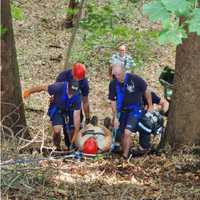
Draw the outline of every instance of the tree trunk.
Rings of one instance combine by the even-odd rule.
[[[187,39],[184,40],[182,44],[177,47],[176,54],[176,59],[175,72],[173,94],[172,99],[170,105],[170,110],[168,118],[168,122],[166,132],[166,141],[171,144],[173,148],[177,148],[179,145],[199,143],[200,139],[200,37],[195,34],[190,33]]]
[[[82,0],[80,4],[79,10],[75,23],[74,27],[72,31],[68,47],[66,50],[65,55],[64,69],[67,69],[68,68],[70,56],[74,42],[77,31],[79,27],[79,23],[81,18],[83,6],[84,4],[84,0]]]
[[[73,27],[73,23],[74,19],[77,14],[67,14],[64,24],[65,28],[68,28]],[[78,9],[79,7],[79,2],[76,0],[70,0],[68,7],[68,9],[73,10]]]
[[[10,6],[10,0],[1,0],[1,22],[3,27],[7,30],[1,37],[1,62],[2,66],[1,77],[1,124],[3,128],[4,134],[13,134],[18,136],[22,136],[26,138],[30,138],[28,132],[25,119],[24,108],[22,99],[20,82],[18,69],[14,37],[12,25],[11,11]]]

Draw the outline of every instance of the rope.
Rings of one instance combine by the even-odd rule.
[[[94,154],[87,154],[77,151],[66,155],[60,156],[56,156],[46,157],[31,159],[25,159],[11,160],[5,161],[0,163],[0,165],[1,167],[9,165],[22,164],[28,164],[45,160],[50,161],[61,159],[65,160],[68,159],[72,158],[77,160],[81,160],[85,157],[88,157],[94,159],[98,159],[107,158],[111,156],[110,152],[106,153]]]

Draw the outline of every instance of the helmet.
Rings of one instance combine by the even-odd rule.
[[[138,125],[138,131],[141,133],[151,134],[151,133],[155,134],[159,134],[161,130],[162,129],[163,129],[164,120],[160,113],[158,111],[154,111],[150,112],[147,111],[142,117],[139,122]]]
[[[77,80],[81,80],[85,78],[86,69],[84,64],[79,63],[75,63],[73,66],[72,71],[73,77]]]
[[[98,150],[98,148],[96,140],[94,137],[90,137],[92,138],[89,138],[84,142],[83,147],[83,152],[87,154],[96,154]]]

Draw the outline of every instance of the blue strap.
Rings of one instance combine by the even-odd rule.
[[[58,112],[59,108],[54,104],[50,105],[50,106],[48,110],[48,114],[51,120],[53,116]]]
[[[126,86],[127,88],[128,74],[125,75],[124,86],[122,87],[121,88],[120,83],[117,79],[116,92],[117,90],[117,113],[119,113],[120,114],[122,110],[124,101]],[[124,109],[126,109],[133,113],[133,114],[136,119],[139,119],[142,115],[143,112],[141,106],[139,104],[135,103],[130,105],[129,105]]]
[[[132,104],[134,105],[128,106],[128,110],[129,108],[133,114],[134,118],[136,119],[140,119],[141,118],[143,113],[143,109],[141,108],[142,107],[136,104]]]
[[[127,84],[128,78],[128,74],[125,74],[124,85],[123,87],[120,86],[120,82],[117,80],[116,79],[117,84],[116,85],[117,101],[117,112],[121,112],[124,100],[125,92]]]
[[[78,92],[73,95],[72,98],[69,98],[67,92],[67,82],[65,82],[64,85],[64,93],[61,97],[62,101],[65,102],[65,110],[66,112],[70,111],[70,109],[71,105],[75,102],[80,93]],[[50,116],[51,119],[58,111],[62,110],[54,104],[53,104],[51,105],[50,106],[48,111],[48,115]]]
[[[67,100],[69,100],[68,103],[68,107],[70,110],[71,105],[76,102],[76,101],[80,94],[78,93],[80,92],[76,92],[70,99]]]
[[[67,86],[68,86],[66,81],[65,86],[65,91],[66,91],[63,96],[62,99],[63,97],[63,99],[66,103],[65,108],[66,110],[70,110],[72,104],[76,102],[77,99],[80,94],[78,90],[70,99],[67,93]]]

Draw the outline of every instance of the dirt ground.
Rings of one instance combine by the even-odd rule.
[[[94,160],[87,159],[83,162],[72,160],[52,162],[41,162],[40,167],[44,170],[48,169],[50,181],[43,185],[37,185],[32,193],[19,194],[20,190],[15,193],[17,197],[9,199],[114,199],[130,199],[145,200],[172,199],[176,200],[191,199],[200,199],[200,174],[199,153],[194,154],[193,148],[185,147],[178,153],[168,157],[168,154],[159,156],[154,155],[150,155],[134,159],[128,162],[123,161],[120,157],[116,156],[106,159],[101,158]],[[64,30],[61,25],[65,16],[64,9],[67,4],[64,0],[57,1],[55,0],[22,0],[17,2],[23,10],[25,18],[21,21],[14,22],[17,53],[22,86],[23,89],[37,84],[54,82],[55,78],[63,68],[65,53],[69,40],[70,34],[70,30]],[[42,93],[34,95],[25,103],[27,122],[30,128],[31,134],[39,139],[43,137],[46,146],[51,146],[51,136],[49,119],[46,114],[47,112],[49,99],[47,94]],[[90,81],[90,97],[91,113],[97,115],[101,120],[106,116],[110,116],[110,106],[107,98],[109,80],[107,74],[107,66],[102,66],[100,62],[96,68],[88,67],[88,77]],[[153,89],[162,96],[162,88],[158,81],[158,77],[163,65],[167,65],[174,66],[174,61],[175,55],[174,48],[168,47],[158,47],[155,51],[154,60],[149,63],[145,63],[146,66],[138,73],[145,78]],[[138,26],[147,28],[151,26],[145,19]]]

